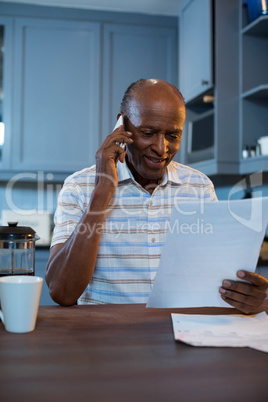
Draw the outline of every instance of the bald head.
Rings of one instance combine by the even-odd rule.
[[[163,80],[157,79],[141,79],[132,83],[127,89],[124,95],[122,100],[120,109],[120,113],[126,116],[130,117],[130,105],[134,99],[139,100],[146,96],[148,100],[151,96],[152,101],[157,101],[157,98],[164,95],[167,96],[177,96],[182,104],[185,105],[184,99],[181,93],[178,88],[171,84]]]

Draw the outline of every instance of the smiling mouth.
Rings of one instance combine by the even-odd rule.
[[[162,159],[150,157],[149,156],[145,156],[146,159],[152,164],[156,165],[160,165],[167,160],[165,159],[167,158]]]

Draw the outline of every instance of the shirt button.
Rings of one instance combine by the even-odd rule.
[[[151,241],[153,243],[157,240],[154,238],[152,238]]]
[[[150,199],[149,206],[152,206],[153,205],[153,201],[151,200]]]

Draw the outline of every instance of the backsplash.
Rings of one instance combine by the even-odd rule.
[[[51,235],[53,228],[53,217],[57,204],[58,194],[62,186],[62,183],[51,183],[40,180],[35,182],[0,182],[0,225],[7,225],[7,219],[4,217],[8,217],[8,221],[18,221],[19,225],[32,227],[36,232],[40,238],[36,246],[49,246],[51,239]],[[14,213],[13,211],[17,211],[19,214]],[[19,220],[16,216],[22,217]]]
[[[55,211],[57,203],[58,194],[62,186],[62,183],[47,183],[29,182],[17,183],[12,187],[8,187],[8,183],[4,182],[0,182],[0,210],[7,209],[13,209],[32,210],[32,212],[45,211],[49,212],[53,214]]]

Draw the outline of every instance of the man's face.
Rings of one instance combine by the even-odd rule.
[[[130,103],[129,116],[125,118],[125,129],[132,132],[133,143],[127,146],[127,161],[134,178],[144,187],[150,186],[150,184],[154,187],[163,176],[166,170],[166,168],[180,148],[183,126],[185,119],[185,108],[183,102],[173,91],[169,86],[159,84],[145,89],[140,89],[135,93],[135,97]]]

